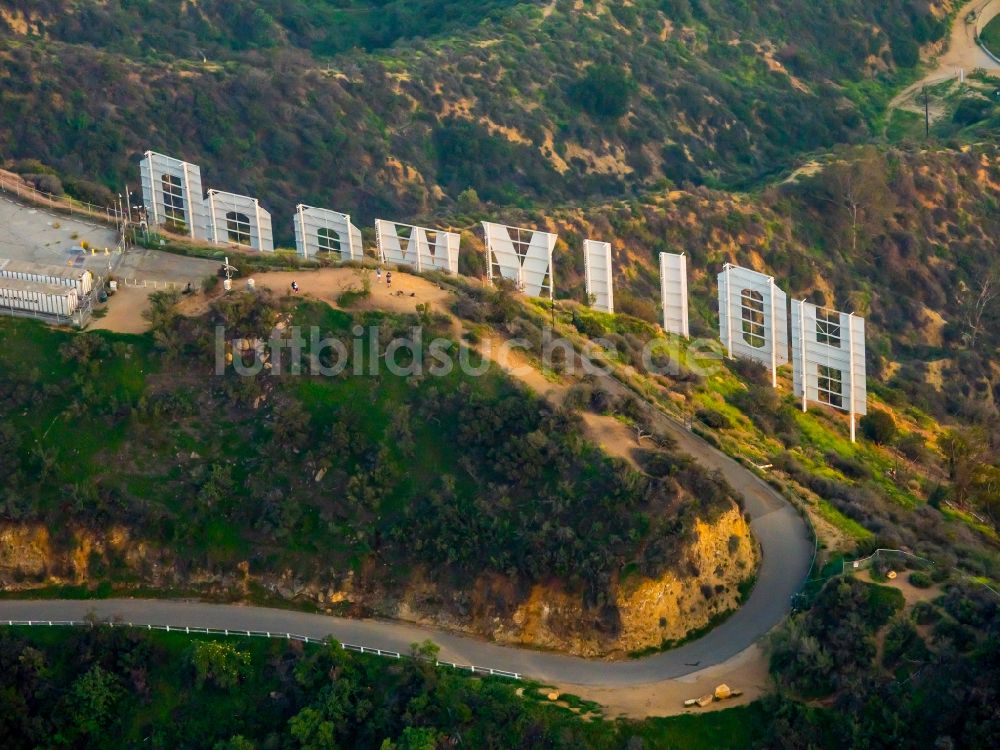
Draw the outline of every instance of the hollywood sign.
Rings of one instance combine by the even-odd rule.
[[[866,385],[864,320],[849,313],[825,309],[802,301],[792,301],[790,327],[787,298],[771,276],[727,263],[718,277],[719,334],[729,356],[758,361],[767,367],[776,388],[778,367],[793,361],[793,388],[805,411],[810,402],[823,404],[849,413],[852,441],[855,437],[855,417],[866,413]],[[274,251],[271,217],[256,198],[215,190],[203,194],[200,167],[150,150],[140,163],[143,198],[149,222],[202,241],[234,244],[265,252]],[[553,233],[483,221],[489,281],[504,278],[528,295],[554,297],[553,253],[558,237]],[[461,238],[457,233],[378,219],[375,223],[378,255],[381,262],[457,274]],[[325,253],[346,261],[360,261],[364,257],[361,233],[348,214],[299,204],[293,219],[297,252],[307,258]],[[687,260],[684,254],[660,253],[660,276],[664,331],[689,338]],[[592,308],[607,313],[614,313],[612,248],[610,242],[584,240],[585,290]]]

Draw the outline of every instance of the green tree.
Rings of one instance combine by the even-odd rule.
[[[996,527],[1000,527],[1000,467],[983,463],[977,466],[974,472],[971,499],[974,506]]]
[[[306,707],[289,721],[289,729],[292,736],[300,745],[302,750],[337,750],[338,746],[336,742],[336,726],[334,722],[324,717],[321,711],[311,707]]]
[[[242,735],[235,735],[228,740],[221,741],[216,743],[213,750],[255,750],[256,745]]]
[[[896,434],[897,430],[895,420],[889,412],[878,409],[874,409],[861,419],[860,424],[863,435],[874,443],[881,445],[890,443]]]
[[[462,191],[457,197],[457,204],[459,209],[464,212],[474,212],[482,209],[482,203],[476,190],[470,187]]]
[[[873,234],[878,227],[892,212],[894,205],[892,198],[894,194],[888,183],[888,170],[883,155],[873,146],[867,146],[846,154],[843,158],[828,165],[811,182],[814,197],[819,201],[832,205],[839,210],[831,216],[840,224],[850,243],[853,256],[857,251],[862,239]]]
[[[190,661],[195,670],[197,687],[201,688],[208,681],[223,689],[230,689],[236,686],[249,674],[250,664],[250,654],[236,648],[233,644],[219,641],[197,641],[192,646],[190,652]]]
[[[443,737],[435,729],[424,727],[406,727],[395,747],[399,750],[435,750],[438,746],[438,741]]]
[[[122,689],[116,676],[96,664],[76,680],[70,688],[67,700],[69,705],[67,714],[70,721],[82,734],[97,735],[103,732],[116,718],[116,707],[123,694]]]
[[[633,80],[626,71],[615,66],[604,64],[595,64],[588,67],[581,78],[570,84],[568,92],[571,99],[580,109],[597,118],[616,119],[628,112],[631,95],[635,85]]]

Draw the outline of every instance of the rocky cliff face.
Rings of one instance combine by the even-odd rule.
[[[64,585],[94,585],[103,580],[130,581],[168,592],[180,589],[227,600],[249,598],[254,590],[331,611],[387,616],[492,638],[498,642],[536,646],[585,656],[619,656],[681,638],[739,604],[739,585],[753,575],[759,558],[743,516],[735,506],[712,524],[698,522],[696,540],[684,550],[678,570],[654,579],[629,574],[614,587],[614,600],[587,606],[580,595],[553,583],[539,584],[524,592],[499,576],[482,577],[473,590],[451,590],[416,573],[397,591],[374,590],[364,585],[364,573],[330,574],[329,580],[301,581],[291,570],[280,576],[257,576],[245,562],[225,571],[186,570],[169,554],[132,538],[127,529],[115,527],[102,532],[74,529],[56,539],[41,525],[8,525],[0,529],[0,588],[11,593]],[[132,584],[116,582],[114,588],[126,593]]]
[[[734,507],[713,523],[697,523],[697,539],[686,548],[677,569],[654,579],[630,575],[618,583],[613,603],[589,611],[580,607],[579,595],[568,594],[559,588],[540,585],[518,606],[509,620],[498,623],[491,634],[498,641],[544,647],[585,656],[621,655],[659,646],[665,642],[681,640],[690,632],[706,625],[715,617],[739,606],[739,585],[754,574],[758,555],[743,515]]]

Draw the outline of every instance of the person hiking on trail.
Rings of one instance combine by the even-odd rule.
[[[376,271],[376,279],[377,283],[381,283],[381,268],[377,268]]]
[[[299,291],[299,287],[296,281],[293,280],[291,283],[291,289],[293,293],[297,293]]]
[[[386,281],[387,287],[391,287],[391,272],[387,272],[386,275]]]

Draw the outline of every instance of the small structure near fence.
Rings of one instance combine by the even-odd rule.
[[[880,548],[866,558],[850,561],[845,559],[842,564],[843,572],[854,571],[872,568],[880,563],[887,564],[891,561],[900,562],[903,566],[924,568],[936,566],[933,561],[902,550],[886,549]]]
[[[57,318],[74,318],[80,307],[80,296],[75,287],[20,279],[0,278],[0,307],[16,312],[37,314]]]
[[[89,269],[70,266],[62,266],[51,264],[40,264],[19,260],[0,258],[0,278],[30,281],[53,285],[75,287],[81,297],[90,293],[94,285],[94,275]]]
[[[866,570],[874,569],[891,580],[895,577],[887,574],[905,569],[914,569],[926,571],[939,570],[947,577],[950,572],[966,583],[985,588],[1000,600],[1000,592],[984,581],[964,573],[956,568],[942,568],[932,560],[924,558],[904,550],[879,548],[869,556],[855,560],[843,559],[832,563],[827,574],[806,581],[802,589],[791,597],[793,611],[807,607],[824,585],[831,579]]]
[[[0,620],[0,625],[15,626],[79,627],[89,626],[126,627],[144,630],[154,630],[177,633],[247,637],[263,637],[271,639],[291,640],[309,644],[321,644],[327,642],[329,638],[319,638],[285,632],[260,631],[164,625],[140,624],[125,622],[86,620]],[[443,666],[475,674],[494,676],[521,681],[522,675],[516,672],[472,665],[464,665],[435,659],[434,664],[439,667]],[[425,659],[419,655],[411,657],[396,651],[340,642],[340,646],[345,650],[361,654],[374,655],[396,659],[406,658]]]

